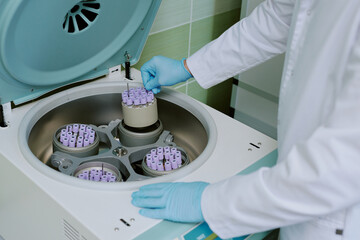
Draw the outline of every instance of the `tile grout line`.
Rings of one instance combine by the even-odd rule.
[[[154,32],[150,32],[149,35],[149,36],[166,31],[171,30],[175,28],[183,26],[187,24],[192,24],[190,23],[194,20],[194,22],[206,19],[207,18],[213,17],[220,14],[229,12],[234,10],[238,8],[234,8],[229,10],[213,13],[215,14],[207,15],[206,15],[202,17],[196,19],[191,19],[191,21],[187,21],[183,23],[169,27],[162,29],[159,30]],[[194,0],[190,0],[192,1]]]
[[[178,27],[184,26],[185,25],[190,24],[190,21],[189,21],[176,25],[166,28],[153,32],[149,33],[149,36],[160,33],[166,31],[174,29]]]
[[[192,28],[193,12],[193,0],[191,0],[190,11],[190,20],[189,31],[189,35],[188,52],[187,57],[191,57],[190,56],[191,50],[190,52],[191,46],[191,38]],[[189,85],[188,80],[186,83],[186,95],[190,95],[188,93]]]

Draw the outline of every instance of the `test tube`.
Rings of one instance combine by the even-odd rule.
[[[80,138],[77,142],[77,143],[76,147],[79,148],[83,147],[83,142]]]
[[[66,136],[66,133],[61,133],[60,138],[60,142],[63,142],[63,140]]]
[[[153,100],[152,100],[151,96],[147,95],[149,96],[146,97],[147,103],[152,103]]]
[[[75,140],[73,139],[72,138],[69,142],[69,147],[74,148],[75,146]]]
[[[150,150],[151,156],[153,156],[157,154],[157,153],[156,149],[152,149]]]
[[[166,160],[170,160],[170,152],[166,151],[165,150],[164,156]]]
[[[172,170],[172,167],[170,162],[168,161],[166,161],[165,164],[165,171],[169,171]]]
[[[164,168],[163,163],[159,162],[158,162],[157,166],[157,170],[160,171],[164,171]]]
[[[134,105],[136,106],[140,105],[140,99],[138,98],[137,97],[134,101]]]
[[[87,138],[86,137],[83,141],[83,146],[85,147],[89,145],[90,143],[89,144],[89,139]]]
[[[69,139],[66,137],[65,136],[62,143],[64,146],[68,146],[69,144]]]
[[[94,181],[100,181],[100,176],[101,178],[100,173],[95,173],[94,176]]]
[[[174,154],[177,152],[177,148],[173,147],[172,149],[171,147],[171,153]]]
[[[154,160],[150,157],[147,157],[146,160],[147,166],[150,167],[151,167],[151,162]]]
[[[182,162],[181,156],[176,155],[175,158],[176,161],[179,166],[183,163]]]
[[[151,163],[151,169],[156,170],[157,170],[157,162],[156,164],[153,160]]]
[[[76,133],[79,131],[79,124],[73,124],[73,132]]]
[[[89,143],[92,144],[93,143],[95,139],[95,135],[90,135],[89,138]]]
[[[174,159],[171,161],[171,165],[172,169],[177,169],[178,167],[177,161]]]
[[[128,98],[126,104],[128,106],[132,106],[133,104],[133,100],[130,98]]]
[[[159,158],[158,155],[155,155],[152,157],[154,162],[157,163],[159,162]]]
[[[92,127],[88,126],[86,128],[86,132],[89,133],[90,133],[90,132],[92,129]]]

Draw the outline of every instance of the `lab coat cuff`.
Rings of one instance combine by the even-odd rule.
[[[196,53],[188,58],[187,58],[186,62],[189,69],[191,73],[196,80],[202,88],[207,89],[211,87],[215,84],[210,81],[211,77],[210,73],[205,69],[203,62],[201,59],[201,56],[197,56],[200,55]]]

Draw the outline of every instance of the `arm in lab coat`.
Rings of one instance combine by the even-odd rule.
[[[326,120],[307,140],[294,145],[285,159],[273,168],[263,168],[249,175],[235,176],[227,180],[207,186],[202,197],[202,211],[205,219],[214,232],[223,238],[227,238],[298,223],[333,213],[356,204],[360,202],[360,115],[359,105],[360,101],[360,34],[359,34],[346,68],[347,73],[339,86],[335,106]]]
[[[285,51],[294,5],[293,0],[268,0],[261,4],[253,11],[251,15],[237,23],[225,32],[217,39],[208,44],[187,59],[187,64],[192,74],[203,88],[207,88],[219,83],[235,75],[267,60]]]

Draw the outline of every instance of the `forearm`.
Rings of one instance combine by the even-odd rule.
[[[293,8],[293,1],[287,1],[271,0],[265,2],[257,7],[250,16],[244,19],[230,28],[217,39],[210,43],[188,58],[187,63],[189,69],[202,87],[207,88],[214,85],[262,62],[272,57],[285,51]]]

